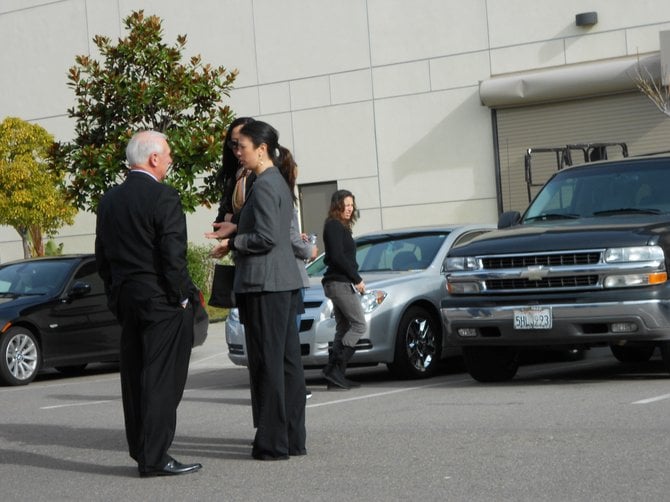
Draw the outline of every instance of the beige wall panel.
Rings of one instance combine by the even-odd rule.
[[[379,182],[377,177],[364,178],[342,179],[338,180],[338,189],[345,189],[351,191],[355,196],[358,209],[362,210],[364,209],[379,208],[380,204],[379,189]]]
[[[222,65],[231,70],[236,68],[240,71],[235,85],[244,86],[257,84],[253,13],[250,0],[200,0],[188,2],[157,0],[119,0],[121,18],[127,17],[133,10],[144,9],[146,15],[157,15],[163,19],[164,41],[169,45],[173,45],[178,35],[187,35],[187,41],[184,56],[189,57],[195,54],[200,54],[205,62],[218,66]]]
[[[260,114],[259,91],[257,86],[238,89],[233,89],[229,99],[224,98],[224,104],[228,104],[232,109],[236,116],[256,116]]]
[[[491,73],[490,66],[489,51],[481,51],[481,52],[452,56],[430,60],[430,70],[431,90],[435,91],[440,90],[466,86],[477,85],[479,81],[489,78]]]
[[[29,9],[29,8],[46,4],[53,3],[53,0],[2,0],[0,3],[0,14],[8,13],[13,11]]]
[[[593,0],[587,2],[582,0],[500,0],[487,2],[491,47],[495,48],[546,40],[590,34],[621,29],[627,27],[662,22],[670,20],[670,3],[666,0]],[[580,13],[594,11],[598,13],[598,23],[592,27],[576,27],[575,22],[575,15]]]
[[[439,1],[429,0],[368,0],[371,62],[375,66],[481,50],[488,47],[486,5],[485,0],[443,0]]]
[[[260,113],[265,115],[270,114],[285,112],[290,110],[291,106],[289,83],[288,82],[276,83],[278,84],[263,85],[258,87],[260,109]]]
[[[217,243],[215,240],[205,238],[204,233],[212,230],[211,224],[216,218],[218,211],[218,204],[214,204],[211,208],[201,207],[197,209],[194,213],[191,213],[186,216],[187,226],[187,234],[188,242],[198,245],[213,246]]]
[[[599,22],[603,16],[603,4],[611,4],[620,3],[620,0],[598,0],[592,1],[585,5],[583,0],[510,0],[487,2],[488,9],[491,47],[495,48],[581,35],[604,29],[602,21],[592,28],[580,28],[575,25],[575,15],[582,12],[591,11],[599,11]]]
[[[362,101],[372,99],[372,81],[370,69],[361,70],[331,75],[330,78],[331,100],[332,104],[341,104]]]
[[[65,114],[61,115],[45,118],[34,121],[54,136],[55,141],[69,141],[73,139],[74,133],[74,120],[69,118]]]
[[[372,71],[374,96],[380,98],[426,92],[430,90],[430,83],[429,62],[426,60],[409,63],[392,65],[375,68]]]
[[[670,23],[664,23],[647,26],[632,28],[626,30],[627,55],[631,55],[642,54],[648,52],[654,52],[659,50],[659,32],[663,31],[670,30]]]
[[[565,64],[564,40],[552,40],[550,41],[507,47],[499,49],[492,49],[490,52],[491,68],[491,74],[495,75],[542,68],[561,65]]]
[[[465,88],[456,90],[382,100],[376,103],[380,186],[382,206],[404,206],[445,201],[453,201],[484,198],[495,198],[495,182],[493,174],[493,150],[491,146],[491,120],[489,110],[480,105],[477,88]]]
[[[55,3],[38,8],[17,11],[0,16],[0,45],[3,49],[0,53],[0,108],[2,116],[17,116],[25,120],[29,120],[63,114],[72,103],[72,93],[66,85],[66,77],[68,68],[73,65],[75,55],[88,53],[86,22],[86,14],[83,2],[70,2]]]
[[[566,40],[566,63],[571,64],[589,61],[619,57],[626,55],[626,34],[625,30],[616,31],[592,35],[573,39]]]
[[[59,232],[58,238],[54,239],[57,243],[64,242],[65,244],[64,252],[72,253],[87,252],[94,252],[94,239],[96,219],[96,214],[86,211],[80,211],[76,217],[73,225],[65,226]],[[76,244],[69,245],[68,241]]]
[[[495,223],[497,219],[496,199],[474,199],[467,200],[397,207],[387,207],[382,209],[383,228],[398,228],[428,225],[481,223]]]
[[[358,69],[369,66],[368,49],[367,18],[365,14],[365,3],[358,0],[309,0],[253,0],[258,60],[259,84]]]
[[[383,228],[382,223],[381,211],[377,208],[365,209],[360,211],[360,216],[353,228],[353,233],[354,237],[366,233],[379,230]]]
[[[290,82],[290,92],[291,110],[297,110],[330,105],[330,80],[328,76],[322,76],[320,77],[297,80]]]
[[[0,241],[0,263],[4,263],[16,260],[23,259],[23,255],[21,243],[20,241]]]
[[[281,113],[277,114],[256,116],[255,118],[266,122],[273,126],[278,131],[279,137],[279,143],[289,149],[294,156],[297,163],[300,164],[300,159],[298,153],[296,151],[294,143],[292,114],[288,113]],[[301,178],[300,183],[304,182]]]
[[[97,47],[93,41],[93,36],[100,35],[109,37],[113,44],[116,44],[121,35],[124,28],[121,22],[121,17],[117,2],[111,2],[107,0],[85,0],[86,5],[87,23],[87,32],[89,51],[90,56],[100,61],[101,57]]]
[[[303,111],[293,113],[293,120],[295,143],[295,150],[298,162],[301,167],[300,182],[304,183],[373,176],[377,176],[374,131],[373,108],[370,102],[357,103]]]
[[[21,240],[18,234],[12,227],[6,226],[0,226],[0,263],[24,258],[23,257],[23,252]]]

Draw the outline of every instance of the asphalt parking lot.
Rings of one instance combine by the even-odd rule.
[[[317,370],[307,370],[307,381],[314,394],[307,408],[308,455],[280,462],[261,462],[251,459],[252,428],[246,368],[234,367],[227,358],[222,323],[212,325],[207,343],[194,351],[187,389],[179,411],[178,429],[171,453],[183,462],[198,461],[205,465],[199,473],[178,477],[140,479],[125,447],[118,373],[113,366],[95,366],[82,377],[64,378],[47,371],[27,388],[0,387],[0,475],[2,500],[276,500],[280,501],[361,500],[367,501],[412,500],[498,501],[503,500],[665,500],[670,489],[668,442],[670,403],[669,378],[658,359],[645,366],[622,366],[602,351],[576,363],[554,362],[523,366],[514,382],[487,386],[474,382],[457,364],[431,380],[395,381],[383,367],[353,369],[352,376],[362,382],[362,388],[344,392],[327,391]]]

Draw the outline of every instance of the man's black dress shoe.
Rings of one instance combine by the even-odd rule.
[[[163,468],[152,470],[140,471],[140,477],[170,476],[190,473],[195,472],[201,469],[202,467],[201,463],[183,464],[172,458]]]

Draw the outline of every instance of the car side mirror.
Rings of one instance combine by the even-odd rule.
[[[500,229],[507,228],[515,225],[520,222],[521,216],[518,211],[508,211],[503,213],[499,218],[497,228]]]
[[[68,295],[72,298],[78,298],[83,296],[91,292],[91,288],[90,284],[83,282],[75,282],[71,288]]]

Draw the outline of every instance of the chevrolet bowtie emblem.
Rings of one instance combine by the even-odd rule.
[[[549,274],[549,270],[545,270],[543,266],[528,266],[527,270],[520,272],[520,277],[533,281],[538,281],[544,278]]]

